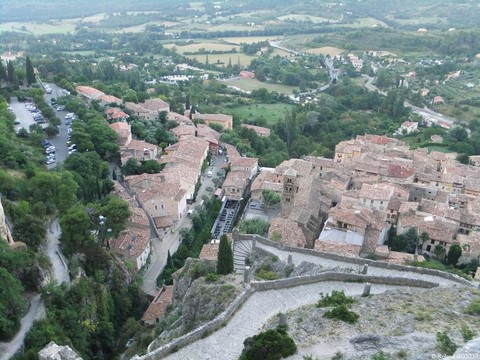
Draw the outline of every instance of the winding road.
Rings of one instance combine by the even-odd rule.
[[[34,321],[41,318],[45,315],[45,309],[43,300],[40,294],[36,293],[29,299],[30,306],[28,311],[21,320],[21,328],[14,338],[9,343],[0,342],[0,360],[8,360],[18,351],[22,348],[24,341],[26,335],[32,326]],[[49,258],[52,265],[52,281],[56,281],[60,283],[64,282],[70,285],[70,277],[68,268],[59,249],[59,240],[61,231],[57,217],[48,225],[47,234],[47,243],[43,251]]]

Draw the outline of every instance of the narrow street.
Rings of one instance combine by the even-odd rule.
[[[149,265],[143,276],[143,282],[142,289],[144,292],[153,296],[157,294],[157,287],[156,280],[165,267],[167,262],[168,250],[172,256],[177,250],[180,244],[180,230],[183,228],[188,228],[192,227],[190,217],[184,216],[164,238],[160,239],[156,238],[152,240],[152,251]],[[202,184],[198,192],[196,202],[188,207],[193,210],[202,200],[202,196],[213,197],[212,192],[206,190],[209,188],[216,189],[213,180],[217,176],[217,172],[225,165],[225,156],[217,155],[219,156],[212,156],[211,164],[202,176],[200,180]],[[210,179],[206,174],[211,168],[213,175]]]

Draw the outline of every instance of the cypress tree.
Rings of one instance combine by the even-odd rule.
[[[7,81],[7,73],[4,65],[2,61],[0,61],[0,80]]]
[[[223,234],[220,239],[219,249],[217,261],[217,275],[226,275],[233,272],[234,268],[233,263],[233,253],[228,240],[227,235]]]
[[[174,268],[174,264],[171,256],[170,251],[168,251],[167,258],[166,268],[169,269],[171,268],[172,269]]]
[[[34,69],[30,58],[27,55],[26,60],[26,78],[28,85],[30,85],[36,82],[36,78],[34,73]]]
[[[12,61],[8,61],[7,66],[7,80],[8,82],[12,83],[14,82],[15,74],[15,70]]]

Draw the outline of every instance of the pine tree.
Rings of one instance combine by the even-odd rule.
[[[460,245],[458,244],[452,244],[450,248],[447,255],[446,261],[447,265],[451,265],[455,266],[462,255],[462,249]]]
[[[188,93],[186,96],[186,101],[185,108],[186,110],[190,110],[190,101]]]
[[[36,82],[36,79],[33,66],[30,58],[27,55],[26,60],[26,78],[28,85],[30,85]]]
[[[7,74],[6,70],[2,61],[0,61],[0,81],[3,80],[3,81],[7,81]]]
[[[228,240],[227,235],[223,234],[220,239],[219,249],[217,261],[217,275],[226,275],[233,272],[234,268],[233,263],[233,253]]]

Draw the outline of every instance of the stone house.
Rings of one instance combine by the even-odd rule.
[[[159,291],[143,315],[141,321],[145,325],[152,326],[159,322],[165,315],[167,311],[167,307],[173,302],[173,285],[168,286],[164,285]]]
[[[136,104],[132,102],[125,103],[125,107],[129,110],[136,116],[142,119],[149,120],[158,120],[160,112],[169,112],[170,110],[169,104],[159,98],[155,98],[153,99],[148,99],[143,103]]]

